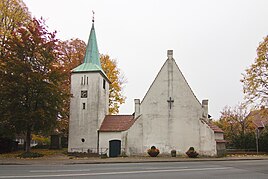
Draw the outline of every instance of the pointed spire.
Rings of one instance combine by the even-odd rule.
[[[74,72],[78,72],[95,71],[101,71],[105,76],[105,74],[101,66],[100,59],[99,51],[98,49],[97,42],[94,25],[94,11],[92,11],[93,13],[92,21],[92,25],[88,42],[87,44],[85,56],[82,64],[71,71]]]
[[[93,21],[88,42],[86,50],[86,53],[84,59],[84,63],[91,63],[96,65],[100,67],[101,69],[100,60],[99,53],[97,43],[95,31],[94,24],[94,20],[91,21]]]

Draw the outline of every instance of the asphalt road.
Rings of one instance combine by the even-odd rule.
[[[128,179],[140,178],[149,179],[179,179],[208,179],[212,178],[223,179],[268,179],[268,160],[246,160],[242,161],[211,161],[189,162],[166,162],[144,163],[126,163],[104,164],[87,164],[65,165],[0,165],[0,179],[17,178],[40,178],[45,179],[60,178],[58,179],[65,178],[69,179],[72,178],[115,179],[127,178]]]

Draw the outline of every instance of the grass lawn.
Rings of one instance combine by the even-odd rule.
[[[65,149],[56,150],[44,149],[31,149],[30,152],[34,152],[39,153],[44,155],[44,157],[47,157],[57,155],[67,154],[67,148],[63,148]],[[17,151],[9,153],[0,154],[0,158],[17,158],[17,156],[25,152],[26,151],[20,150],[18,151]]]

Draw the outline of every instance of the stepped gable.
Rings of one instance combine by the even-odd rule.
[[[133,115],[106,115],[102,123],[99,131],[104,132],[116,132],[125,131],[129,129],[133,124],[136,120]]]

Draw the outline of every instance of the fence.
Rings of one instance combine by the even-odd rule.
[[[229,155],[240,154],[255,155],[260,154],[258,155],[268,154],[265,152],[259,152],[257,153],[256,149],[226,149],[226,154]]]

